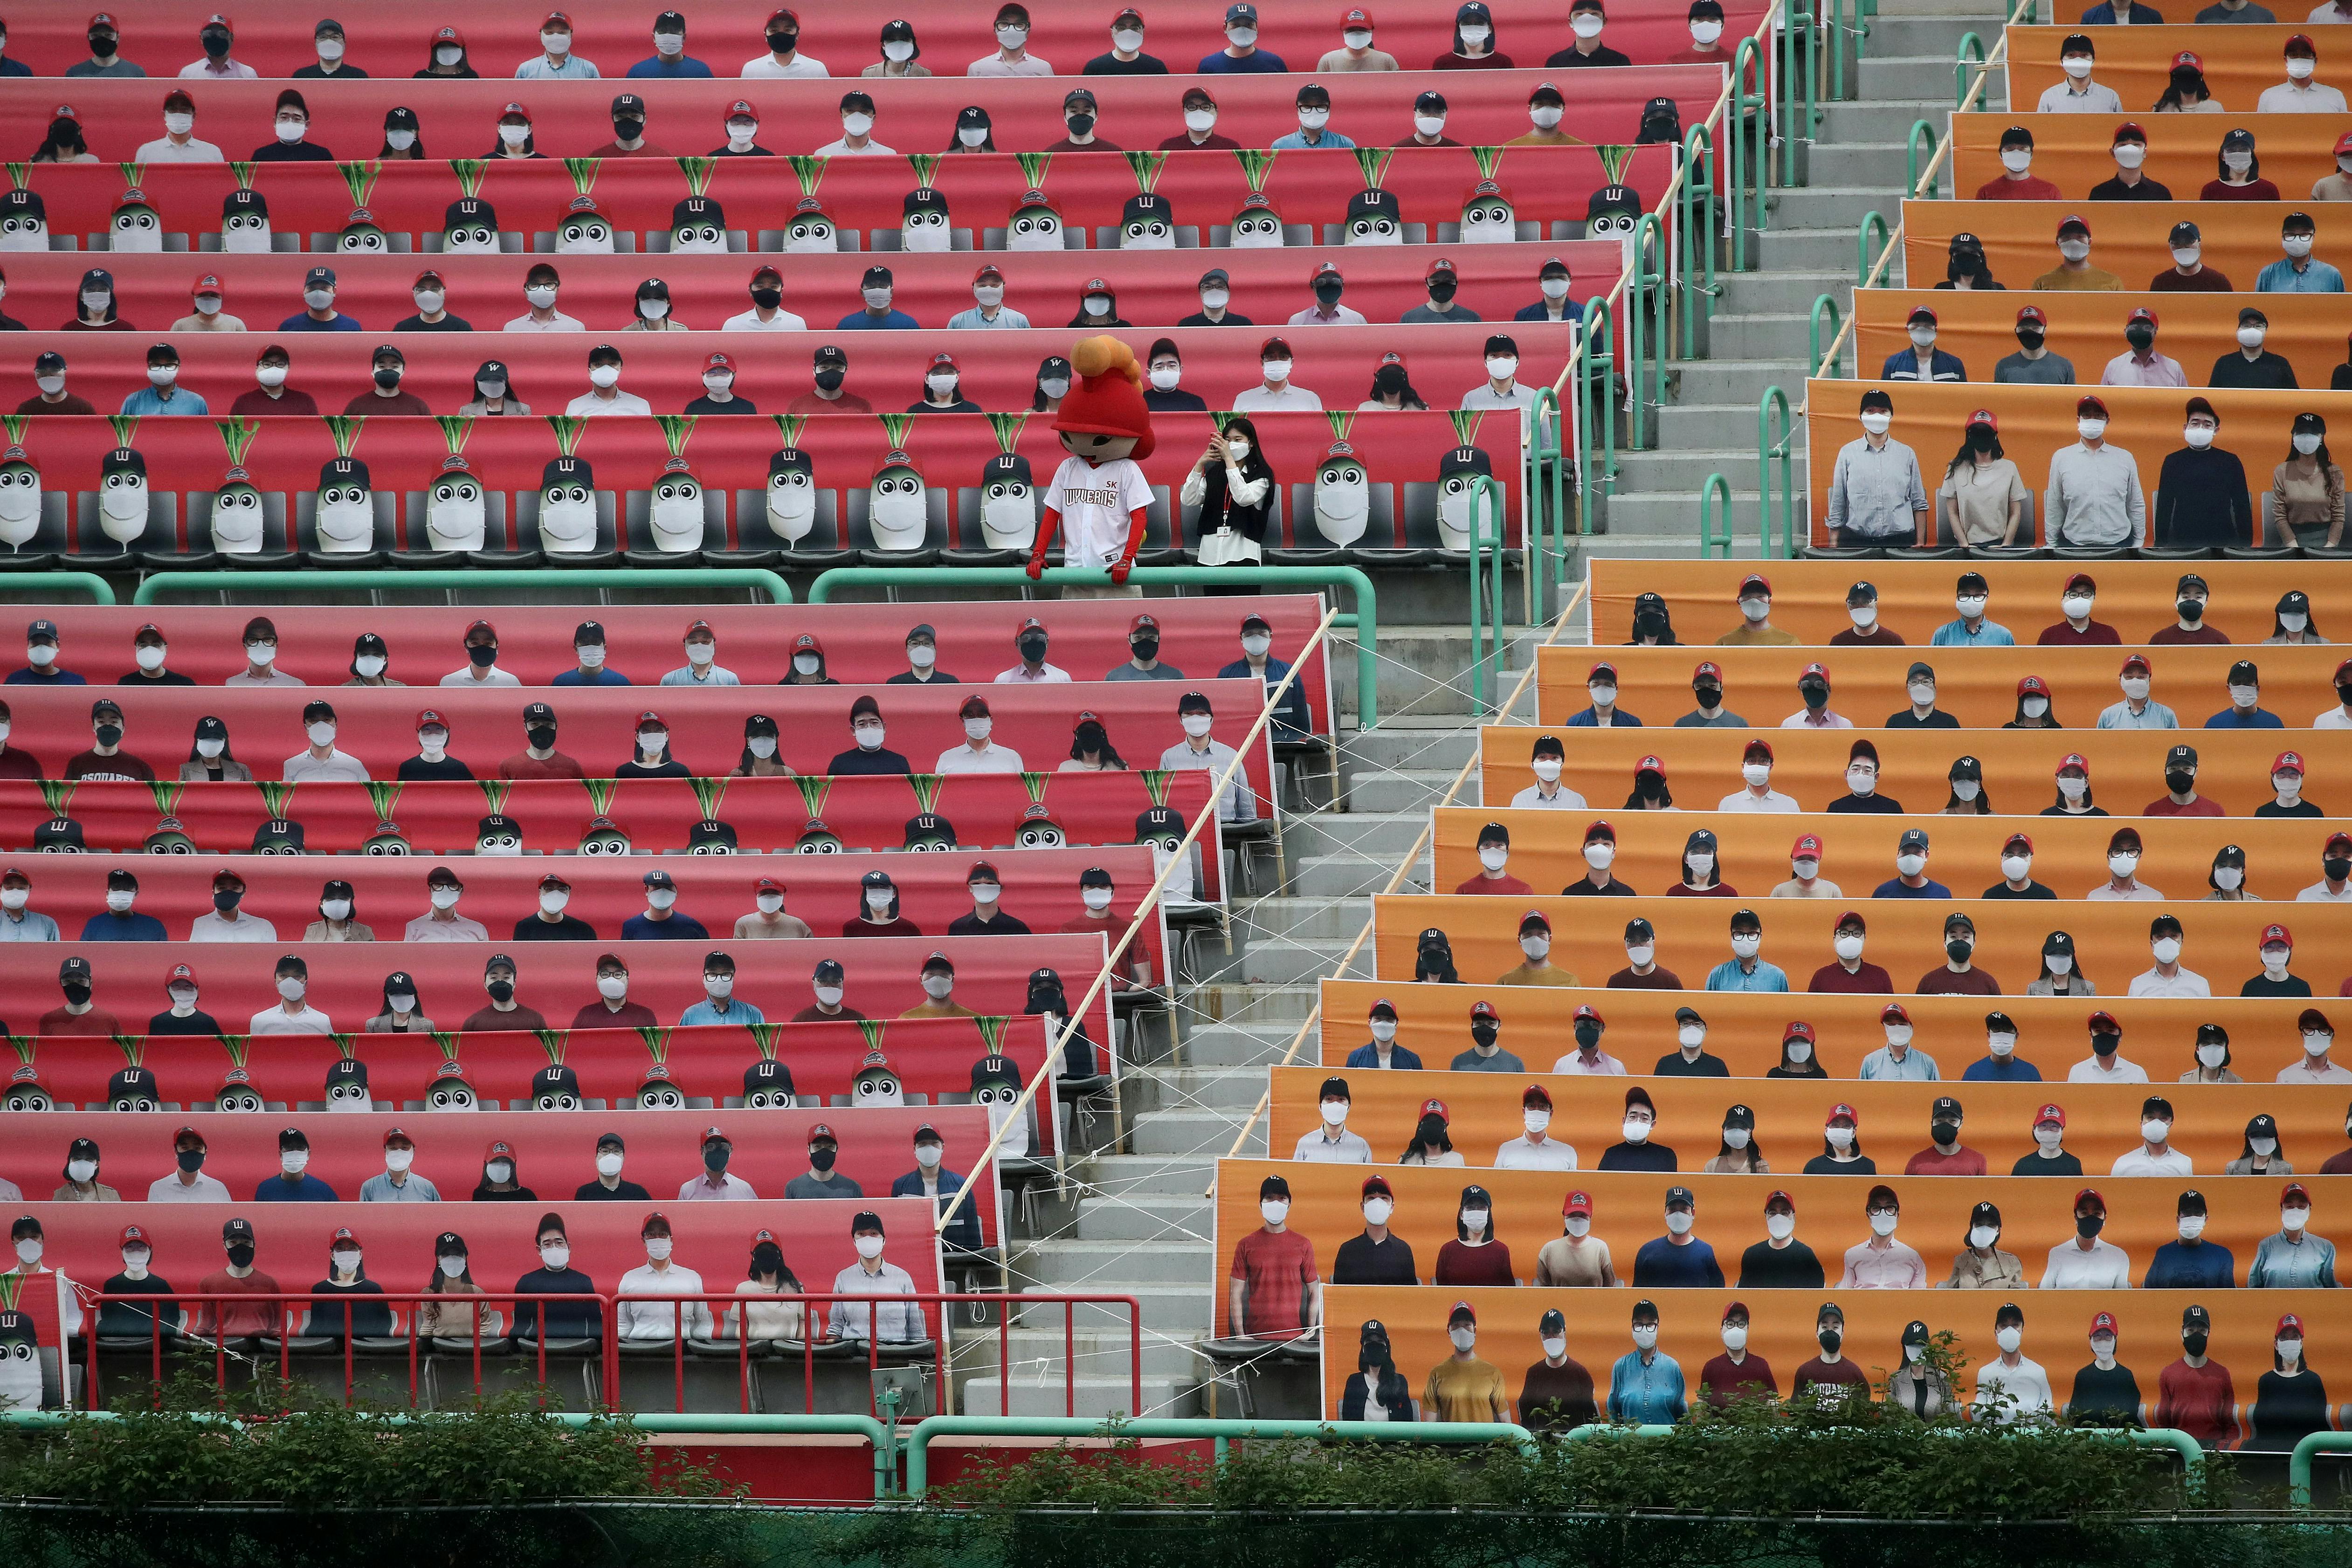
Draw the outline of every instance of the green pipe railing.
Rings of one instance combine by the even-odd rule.
[[[1833,362],[1823,365],[1822,318],[1825,311],[1829,319],[1829,340],[1834,343],[1842,330],[1842,315],[1832,295],[1825,292],[1818,296],[1812,307],[1809,325],[1810,357],[1808,362],[1810,374],[1825,379],[1842,379],[1840,364]]]
[[[1819,45],[1815,14],[1811,7],[1791,2],[1784,7],[1780,41],[1780,68],[1777,88],[1780,118],[1780,184],[1790,187],[1799,183],[1796,159],[1798,145],[1811,142],[1821,116],[1815,89],[1815,55]]]
[[[1864,214],[1857,232],[1857,267],[1855,287],[1860,288],[1868,286],[1874,259],[1891,244],[1892,233],[1889,224],[1880,212],[1874,210]],[[1818,366],[1819,359],[1817,354],[1813,364]]]
[[[1333,630],[1353,630],[1357,634],[1359,727],[1370,730],[1377,722],[1377,676],[1378,592],[1369,574],[1350,566],[1270,566],[1246,567],[1136,567],[1128,582],[1143,588],[1251,584],[1268,589],[1343,587],[1354,593],[1356,610],[1333,616]],[[861,587],[916,588],[930,591],[950,587],[1032,587],[1024,568],[858,567],[834,568],[818,574],[809,590],[808,603],[825,604],[840,590]],[[1051,567],[1044,572],[1041,586],[1108,586],[1108,571]]]
[[[1542,553],[1538,570],[1531,574],[1530,594],[1539,596],[1545,588],[1564,589],[1569,577],[1569,472],[1562,407],[1554,388],[1539,388],[1530,415],[1527,455],[1528,532],[1531,545]],[[1591,532],[1580,511],[1574,529],[1578,536]],[[1540,602],[1529,621],[1551,612]]]
[[[1233,1439],[1336,1439],[1475,1446],[1508,1441],[1530,1455],[1538,1450],[1538,1439],[1524,1427],[1512,1423],[1378,1422],[1291,1419],[1119,1418],[934,1416],[919,1423],[905,1437],[906,1497],[919,1501],[928,1493],[928,1448],[941,1437],[1164,1438],[1214,1441],[1217,1463],[1225,1463]]]
[[[1742,39],[1734,53],[1727,184],[1732,225],[1727,264],[1734,271],[1748,271],[1755,264],[1751,236],[1762,228],[1766,208],[1764,187],[1767,177],[1770,131],[1770,103],[1768,95],[1747,91],[1748,84],[1762,80],[1765,49],[1753,37]]]
[[[1497,692],[1506,647],[1505,621],[1505,562],[1507,555],[1507,508],[1504,488],[1485,476],[1474,478],[1470,498],[1470,675],[1474,712],[1487,713],[1487,688],[1490,662]]]
[[[2312,1481],[2315,1456],[2321,1452],[2352,1451],[2352,1431],[2322,1431],[2309,1434],[2299,1440],[2291,1454],[2289,1465],[2289,1500],[2292,1507],[2308,1510],[2312,1505]]]
[[[1767,559],[1790,559],[1795,554],[1796,532],[1794,500],[1793,462],[1790,452],[1795,427],[1788,397],[1780,386],[1769,386],[1759,400],[1758,421],[1762,555]],[[1772,465],[1779,464],[1778,506],[1776,510]],[[1775,552],[1776,523],[1781,548]],[[1776,423],[1780,432],[1776,441],[1772,432]]]
[[[90,572],[52,570],[0,577],[0,594],[30,593],[36,596],[31,602],[53,602],[73,594],[86,595],[90,604],[111,605],[120,602],[112,587],[104,578]]]
[[[1732,496],[1727,479],[1720,471],[1710,475],[1702,486],[1699,507],[1700,559],[1730,559],[1733,548]],[[1721,525],[1719,531],[1713,525],[1717,517]]]
[[[1681,356],[1688,360],[1698,356],[1697,334],[1701,324],[1711,319],[1713,304],[1722,292],[1717,282],[1714,192],[1715,162],[1712,139],[1706,125],[1694,126],[1685,138],[1681,151],[1684,183],[1678,195],[1677,221],[1684,251],[1681,296]]]
[[[533,569],[483,569],[411,570],[304,571],[286,570],[163,572],[149,575],[137,589],[132,603],[149,605],[169,595],[247,591],[297,591],[315,593],[367,591],[500,591],[522,589],[672,589],[747,588],[765,593],[771,604],[793,603],[790,584],[774,570],[740,568],[544,568]],[[958,572],[957,580],[965,580],[970,574]]]
[[[1667,261],[1664,225],[1655,214],[1643,214],[1638,222],[1625,300],[1627,329],[1626,371],[1630,402],[1626,444],[1630,449],[1645,450],[1655,444],[1655,413],[1664,401],[1668,298],[1666,286]]]
[[[1969,95],[1969,73],[1971,66],[1981,69],[1987,58],[1985,43],[1976,32],[1971,31],[1963,35],[1958,44],[1955,66],[1955,110],[1965,108]]]
[[[1582,352],[1577,362],[1574,384],[1576,475],[1583,502],[1580,514],[1589,517],[1593,501],[1612,492],[1618,471],[1615,415],[1616,316],[1606,298],[1598,297],[1586,305]]]
[[[1906,189],[1908,195],[1917,198],[1937,199],[1939,186],[1939,173],[1932,165],[1937,154],[1938,140],[1933,125],[1923,118],[1915,122],[1909,132],[1906,154],[1908,175]],[[1923,140],[1927,163],[1923,165],[1921,154]],[[1929,167],[1922,188],[1922,172],[1923,166]]]

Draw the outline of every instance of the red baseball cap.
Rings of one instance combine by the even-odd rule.
[[[2111,1312],[2103,1311],[2096,1313],[2092,1321],[2089,1332],[2092,1336],[2104,1333],[2112,1335],[2118,1333],[2118,1326],[2116,1319]]]
[[[1996,414],[1990,409],[1980,408],[1971,413],[1966,423],[1970,425],[1984,424],[1998,433],[1999,425]]]
[[[1492,1003],[1486,1000],[1475,1002],[1471,1010],[1472,1020],[1491,1019],[1499,1022],[1499,1014]]]
[[[1581,1190],[1572,1190],[1567,1195],[1562,1210],[1563,1217],[1580,1216],[1590,1218],[1592,1212],[1591,1201],[1588,1194]]]
[[[1899,1002],[1890,1002],[1882,1009],[1881,1017],[1882,1023],[1899,1021],[1907,1024],[1911,1021],[1906,1009]]]
[[[1858,1116],[1853,1105],[1841,1103],[1832,1106],[1825,1118],[1825,1125],[1841,1119],[1858,1125]]]
[[[2029,304],[2021,308],[2017,313],[2016,324],[2022,325],[2030,322],[2035,325],[2046,327],[2047,321],[2046,314],[2040,307]]]
[[[2031,836],[2020,831],[2010,835],[2003,847],[2007,849],[2022,846],[2029,857],[2033,853],[2033,844]]]
[[[1750,573],[1744,578],[1739,587],[1738,593],[1743,596],[1751,589],[1759,590],[1768,596],[1771,593],[1771,586],[1768,578],[1759,573]]]
[[[1794,1040],[1801,1040],[1810,1042],[1815,1040],[1814,1029],[1807,1022],[1802,1020],[1792,1020],[1784,1027],[1783,1042]]]
[[[2288,928],[2281,924],[2273,924],[2264,927],[2258,946],[2265,946],[2276,943],[2293,948],[2294,940]]]
[[[1809,855],[1818,860],[1823,852],[1821,840],[1814,834],[1808,833],[1800,836],[1795,841],[1790,853],[1792,859]]]
[[[2063,1128],[2066,1122],[2066,1116],[2063,1107],[2055,1103],[2046,1103],[2041,1107],[2035,1118],[2035,1125],[2047,1123],[2055,1124]]]
[[[1723,677],[1723,672],[1720,665],[1711,660],[1698,664],[1694,672],[1693,680],[1711,676],[1720,681]]]
[[[1591,1003],[1582,1003],[1578,1005],[1573,1015],[1572,1022],[1580,1022],[1588,1019],[1605,1026],[1605,1020],[1596,1009]]]
[[[2300,775],[2305,771],[2303,760],[2298,753],[2292,750],[2279,752],[2274,758],[2270,770],[2273,773],[2291,771]]]

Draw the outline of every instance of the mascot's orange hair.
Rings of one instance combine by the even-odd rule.
[[[1069,356],[1076,382],[1057,410],[1053,427],[1058,431],[1135,437],[1138,444],[1129,455],[1140,462],[1151,454],[1154,444],[1150,416],[1142,396],[1143,371],[1130,345],[1115,337],[1105,335],[1080,340]]]

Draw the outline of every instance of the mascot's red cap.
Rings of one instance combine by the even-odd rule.
[[[1106,335],[1081,340],[1069,356],[1076,382],[1060,404],[1053,425],[1056,431],[1137,437],[1138,444],[1129,455],[1139,461],[1147,458],[1155,447],[1150,415],[1142,397],[1143,375],[1131,347],[1118,338]]]

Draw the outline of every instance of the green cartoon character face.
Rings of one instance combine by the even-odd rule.
[[[924,812],[909,820],[906,825],[903,849],[914,852],[944,852],[957,848],[953,825],[934,813]]]
[[[1067,841],[1065,831],[1044,803],[1036,802],[1025,809],[1015,840],[1015,846],[1024,849],[1064,847]]]
[[[504,814],[494,813],[478,821],[476,851],[477,854],[496,857],[519,857],[523,852],[523,836],[519,823]]]
[[[191,855],[197,852],[197,848],[178,818],[166,817],[160,821],[144,841],[144,852],[151,854],[168,854]]]
[[[1063,219],[1038,191],[1026,192],[1012,214],[1007,225],[1005,248],[1010,251],[1059,251],[1065,247]]]
[[[387,254],[391,249],[388,237],[365,210],[362,209],[353,213],[339,235],[337,247],[341,253],[377,256]]]
[[[147,202],[142,192],[132,190],[127,192],[112,214],[110,235],[110,249],[119,253],[159,253],[163,249],[162,222],[157,211]]]
[[[229,1072],[218,1094],[213,1109],[222,1112],[243,1112],[258,1113],[265,1109],[265,1103],[259,1092],[253,1087],[245,1070],[236,1069]]]
[[[250,553],[260,550],[264,541],[265,517],[263,497],[241,466],[230,469],[227,480],[215,491],[210,526],[215,546],[223,551]]]
[[[15,1070],[4,1099],[0,1099],[0,1107],[11,1112],[47,1112],[56,1108],[56,1103],[38,1080],[35,1070],[29,1062]]]
[[[733,855],[740,852],[738,836],[734,828],[724,821],[707,819],[693,824],[689,831],[688,852],[694,855]]]
[[[799,201],[784,232],[784,251],[794,254],[832,253],[837,249],[837,226],[814,196],[804,196]]]
[[[613,226],[589,196],[575,197],[555,233],[556,254],[575,255],[613,254]]]
[[[430,1111],[475,1111],[478,1107],[478,1099],[472,1086],[467,1082],[458,1063],[447,1061],[438,1071],[425,1101],[425,1108]]]
[[[389,821],[381,821],[373,833],[363,843],[362,849],[364,854],[374,856],[407,856],[414,853],[413,847],[398,825]]]
[[[801,831],[794,846],[794,852],[804,854],[838,854],[844,852],[845,846],[842,841],[822,820],[812,818]]]
[[[304,833],[300,825],[283,819],[272,819],[257,828],[252,843],[252,852],[262,855],[298,856],[304,853]]]
[[[457,255],[495,255],[499,249],[499,225],[496,212],[489,203],[468,197],[449,204],[445,213],[445,225],[442,236],[444,253]]]
[[[649,1070],[635,1097],[636,1108],[649,1110],[682,1110],[686,1108],[686,1098],[681,1090],[671,1081],[667,1067],[656,1064]]]
[[[583,855],[625,856],[631,852],[631,843],[626,832],[607,817],[599,816],[592,820],[583,832],[578,852]]]
[[[878,1050],[868,1053],[853,1083],[851,1103],[854,1107],[898,1107],[904,1104],[902,1082]]]

